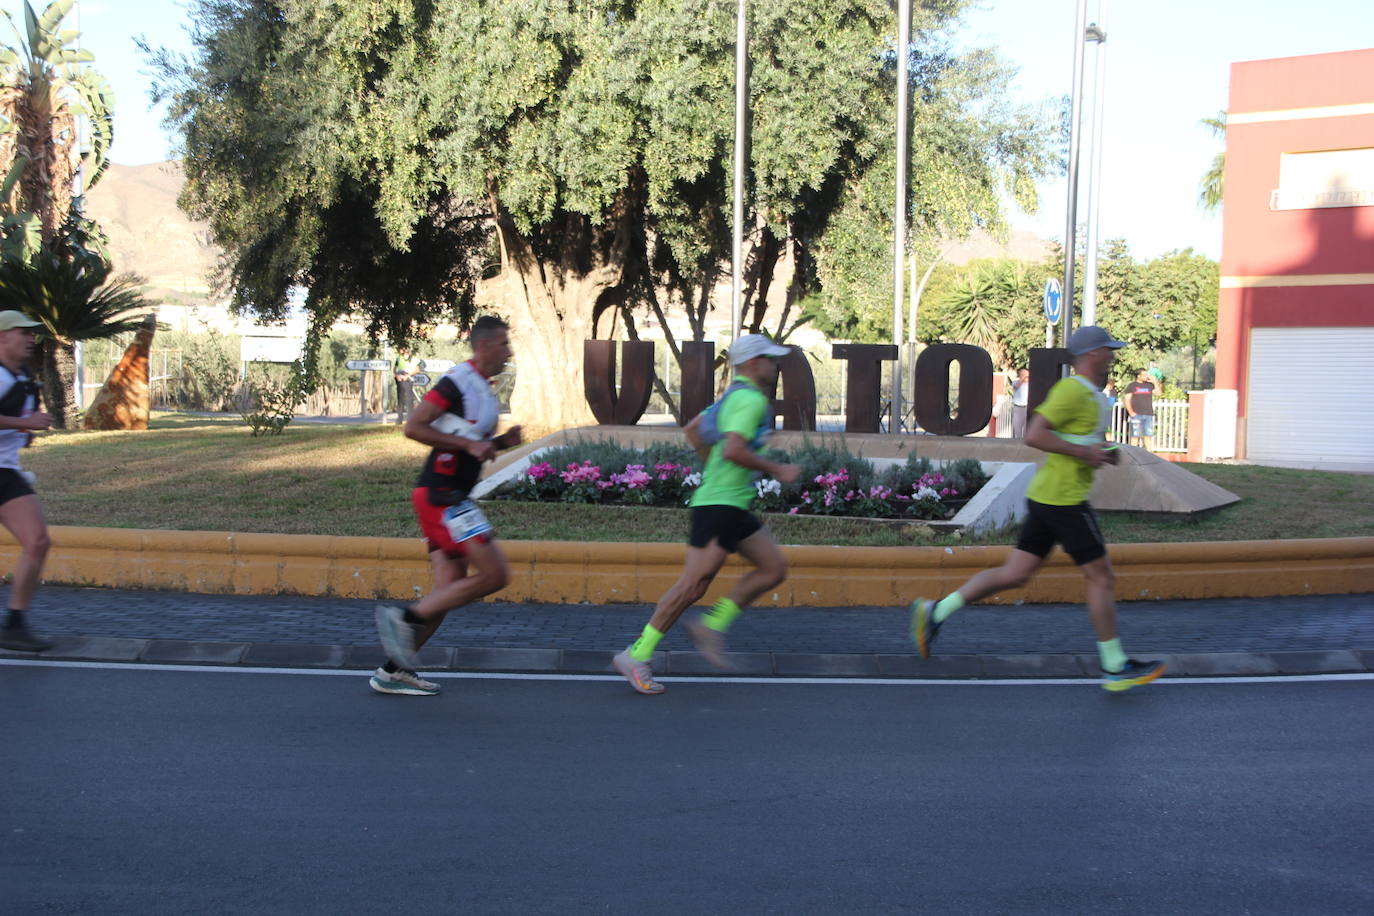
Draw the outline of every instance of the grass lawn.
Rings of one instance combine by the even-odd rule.
[[[403,537],[418,537],[407,497],[427,450],[403,437],[397,426],[293,423],[282,436],[253,439],[239,418],[201,418],[157,413],[147,432],[52,432],[21,456],[25,466],[39,474],[38,489],[51,524],[126,528]],[[1374,536],[1374,476],[1223,465],[1187,465],[1189,469],[1243,497],[1240,503],[1191,520],[1129,513],[1103,516],[1104,531],[1112,543],[1324,537]],[[512,540],[685,541],[687,510],[495,502],[483,506],[502,538]],[[953,543],[949,537],[932,537],[924,526],[808,517],[768,516],[768,522],[781,543],[885,546]],[[1006,544],[1015,541],[1012,532],[1003,533],[969,543]]]

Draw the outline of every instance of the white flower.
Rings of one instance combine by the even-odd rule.
[[[755,485],[759,498],[772,494],[779,494],[781,491],[781,483],[774,479],[770,478],[756,481]]]
[[[693,472],[685,477],[682,484],[686,487],[694,488],[700,486],[702,479],[702,475],[698,472]]]
[[[932,488],[927,486],[922,486],[916,493],[914,497],[917,500],[931,499],[939,501],[940,497],[938,492]]]

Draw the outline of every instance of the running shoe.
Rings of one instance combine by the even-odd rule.
[[[439,685],[421,678],[413,671],[405,669],[389,672],[379,667],[369,681],[372,689],[378,693],[419,696],[436,696],[440,691]]]
[[[404,611],[401,607],[378,604],[375,610],[376,624],[381,644],[389,659],[399,667],[410,669],[416,667],[415,657],[416,649],[416,634],[419,627],[404,621]]]
[[[642,694],[650,695],[661,694],[665,688],[654,679],[651,667],[648,663],[635,660],[631,656],[629,647],[613,657],[613,664],[617,671],[624,676],[634,689]]]
[[[686,624],[686,629],[696,651],[711,664],[722,670],[731,670],[733,667],[726,652],[723,634],[706,625],[705,620],[696,620]]]
[[[934,620],[934,613],[935,603],[923,598],[919,598],[911,603],[911,633],[914,641],[922,658],[929,658],[934,642],[942,625]]]
[[[1119,672],[1108,672],[1104,670],[1102,684],[1103,689],[1113,692],[1121,692],[1149,683],[1162,675],[1166,668],[1166,664],[1160,661],[1146,662],[1128,659],[1123,669]]]
[[[36,653],[45,651],[53,646],[52,642],[39,636],[26,627],[6,627],[0,630],[0,648],[21,652],[27,652]]]

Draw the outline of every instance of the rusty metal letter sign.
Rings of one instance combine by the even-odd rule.
[[[993,406],[993,365],[988,352],[974,345],[941,343],[926,348],[917,360],[913,385],[913,402],[916,421],[926,432],[942,435],[970,435],[988,426]],[[617,396],[615,341],[589,340],[584,341],[584,372],[586,397],[595,417],[602,425],[634,425],[646,411],[654,377],[654,342],[629,340],[620,344],[624,362]],[[846,394],[846,432],[877,432],[882,415],[881,362],[896,360],[899,351],[895,345],[835,344],[833,357],[850,361]],[[815,430],[817,403],[813,373],[806,354],[794,346],[780,364],[780,379],[786,396],[773,402],[775,414],[782,416],[784,430]],[[683,344],[681,403],[684,424],[705,409],[714,399],[715,343],[686,340]],[[1032,348],[1030,354],[1031,387],[1028,408],[1034,410],[1060,376],[1060,368],[1073,360],[1065,349]],[[952,406],[949,402],[949,368],[956,363],[960,366],[958,391]]]
[[[814,377],[806,353],[796,346],[789,346],[789,354],[780,359],[779,374],[785,397],[773,402],[775,414],[783,416],[783,430],[816,430],[817,401]]]
[[[708,341],[685,341],[682,346],[681,406],[684,425],[708,407],[714,400],[713,372],[715,357],[715,343]]]
[[[1030,388],[1028,394],[1027,416],[1033,415],[1034,409],[1045,400],[1051,387],[1060,380],[1062,367],[1073,365],[1073,357],[1066,348],[1032,348],[1029,355]]]
[[[625,341],[620,344],[624,360],[621,375],[620,391],[617,396],[615,384],[616,367],[615,340],[584,340],[584,386],[586,398],[598,423],[605,425],[635,425],[642,416],[649,402],[654,374],[654,343],[642,341]]]
[[[989,354],[980,347],[966,344],[936,344],[925,349],[917,359],[914,384],[914,403],[917,422],[928,432],[940,435],[968,435],[984,428],[991,418],[993,365]],[[955,363],[960,367],[958,392],[952,412],[948,400],[950,366]]]
[[[846,432],[874,433],[879,431],[881,408],[881,378],[883,361],[896,361],[899,349],[894,345],[862,344],[834,344],[831,352],[834,358],[848,361],[846,391]]]

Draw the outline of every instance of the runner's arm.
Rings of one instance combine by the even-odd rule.
[[[1100,443],[1089,446],[1076,444],[1063,439],[1054,432],[1054,427],[1044,415],[1037,412],[1030,418],[1024,438],[1026,444],[1041,451],[1066,455],[1083,462],[1094,468],[1110,463],[1114,463],[1105,451],[1105,443]]]
[[[702,440],[700,434],[700,426],[703,415],[699,413],[683,428],[689,443],[703,463],[709,458],[711,446]]]
[[[793,481],[799,476],[800,470],[799,466],[794,464],[783,464],[772,460],[754,451],[740,434],[733,432],[727,432],[725,438],[722,454],[723,458],[747,469],[761,472],[782,482],[789,483]]]
[[[473,440],[440,432],[430,424],[445,412],[443,408],[433,402],[421,400],[410,414],[404,426],[404,433],[406,437],[431,447],[455,452],[459,451],[464,452],[481,461],[487,460],[495,454],[495,447],[490,440]]]
[[[0,415],[0,429],[11,429],[32,431],[37,430],[48,430],[51,426],[51,418],[49,414],[43,411],[35,411],[27,416],[19,417]]]

